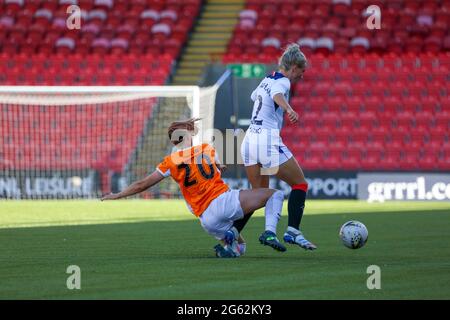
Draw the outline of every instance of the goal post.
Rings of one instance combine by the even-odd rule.
[[[167,134],[167,128],[171,122],[192,117],[202,118],[199,124],[200,131],[194,142],[198,143],[209,139],[203,132],[213,128],[215,96],[220,84],[205,88],[193,86],[0,86],[0,198],[19,199],[95,198],[106,192],[117,192],[126,185],[150,173],[166,154],[172,150]],[[179,194],[177,187],[165,180],[162,185],[151,189],[142,196],[146,197],[175,196]]]

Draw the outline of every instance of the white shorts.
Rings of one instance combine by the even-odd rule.
[[[264,168],[273,168],[281,165],[294,156],[289,149],[284,144],[280,136],[276,133],[271,132],[270,130],[253,127],[251,126],[247,131],[241,146],[241,155],[245,166],[249,166],[259,164]]]
[[[219,240],[223,239],[225,234],[233,225],[234,221],[243,218],[244,214],[239,199],[239,194],[240,190],[230,190],[225,192],[211,202],[206,210],[199,217],[201,224],[205,231]]]

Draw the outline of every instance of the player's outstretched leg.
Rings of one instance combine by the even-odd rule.
[[[263,207],[265,207],[265,218],[266,222],[265,227],[265,231],[260,238],[260,242],[265,245],[268,245],[279,251],[285,251],[286,249],[283,244],[280,243],[276,237],[276,227],[280,218],[283,204],[284,196],[281,191],[267,188],[257,188],[259,189],[243,190],[240,191],[240,203],[244,213],[248,213]]]
[[[260,237],[259,240],[261,244],[269,246],[276,250],[281,252],[286,251],[286,247],[279,241],[276,235],[276,230],[278,222],[280,218],[283,204],[284,196],[281,191],[277,190],[272,195],[268,200],[265,207],[265,215],[266,221],[265,226],[265,230]]]
[[[286,243],[295,244],[306,250],[314,250],[318,247],[305,238],[300,230],[299,230],[301,218],[303,216],[303,212],[305,204],[306,195],[308,188],[307,182],[301,184],[292,186],[292,190],[289,198],[288,207],[288,212],[292,214],[289,215],[288,227],[286,232],[283,238]]]
[[[290,185],[292,189],[288,201],[288,228],[283,238],[286,243],[295,244],[307,250],[314,250],[318,247],[305,238],[300,230],[300,225],[303,215],[308,185],[304,176],[303,172],[294,157],[292,157],[280,166],[277,175],[277,177]]]

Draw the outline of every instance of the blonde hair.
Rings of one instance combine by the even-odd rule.
[[[305,56],[301,50],[300,49],[299,45],[295,43],[288,45],[281,57],[280,56],[279,63],[279,67],[287,71],[292,67],[296,65],[300,68],[305,68],[307,64],[307,60]]]

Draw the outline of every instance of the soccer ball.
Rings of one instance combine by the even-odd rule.
[[[339,236],[343,244],[347,247],[352,249],[356,249],[360,248],[364,246],[368,239],[368,231],[365,225],[358,221],[348,221],[342,225],[341,230],[340,228]]]

